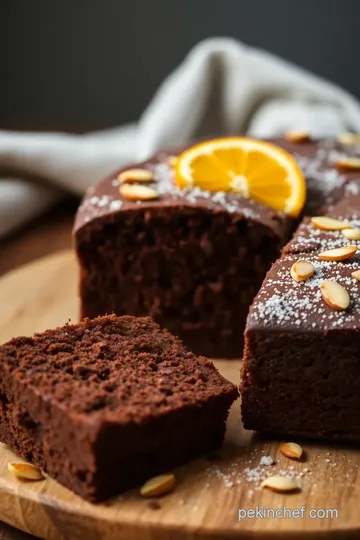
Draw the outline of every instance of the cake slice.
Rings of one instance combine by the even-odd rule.
[[[16,338],[0,347],[0,440],[7,444],[23,457],[47,471],[50,476],[89,501],[100,501],[135,486],[150,477],[219,447],[223,440],[228,410],[238,394],[236,387],[222,377],[212,363],[203,357],[198,357],[184,348],[181,342],[148,318],[106,316],[92,320],[87,319],[77,325],[69,325],[29,337]]]
[[[242,402],[242,415],[245,428],[282,435],[303,435],[311,437],[360,441],[360,378],[359,361],[360,339],[360,283],[352,274],[360,269],[360,258],[358,254],[348,259],[338,260],[322,260],[321,252],[357,243],[344,237],[340,231],[326,231],[318,229],[307,219],[300,227],[294,241],[290,243],[281,258],[272,266],[250,310],[245,331],[245,345],[241,384]],[[360,223],[360,208],[359,201],[349,199],[339,204],[328,216],[346,218],[354,228]],[[298,260],[305,260],[313,266],[314,273],[301,282],[294,280],[290,270]],[[329,258],[339,258],[337,253]]]
[[[139,316],[150,315],[162,326],[181,338],[188,347],[196,353],[212,357],[240,357],[243,349],[243,331],[249,307],[271,263],[278,257],[281,248],[288,239],[294,221],[282,213],[235,194],[205,191],[198,188],[183,190],[175,186],[168,155],[161,153],[151,160],[135,166],[153,175],[153,181],[139,187],[156,190],[159,196],[153,199],[128,200],[119,193],[119,172],[101,182],[87,195],[79,209],[74,227],[74,240],[80,268],[81,315],[92,317],[113,312],[119,315],[127,314]]]

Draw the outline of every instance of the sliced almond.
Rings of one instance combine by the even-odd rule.
[[[156,190],[147,186],[137,185],[139,184],[132,185],[124,183],[126,184],[121,185],[119,189],[121,195],[126,199],[134,201],[141,200],[145,200],[158,199],[159,195]]]
[[[168,159],[168,163],[171,167],[175,167],[176,164],[178,159],[176,156],[169,156]]]
[[[155,178],[153,173],[151,171],[144,169],[139,169],[133,168],[135,169],[129,169],[120,173],[117,177],[120,183],[140,183],[153,182]]]
[[[360,281],[360,270],[356,270],[358,271],[355,271],[350,275],[354,278]]]
[[[303,449],[302,448],[299,444],[292,442],[288,442],[280,445],[279,449],[282,454],[287,457],[291,459],[300,459],[303,453]]]
[[[310,140],[310,135],[308,132],[299,130],[292,130],[285,133],[285,139],[291,142],[299,143],[301,142],[305,142]]]
[[[262,481],[261,487],[270,489],[272,491],[284,493],[288,492],[292,492],[299,489],[299,485],[297,483],[293,478],[285,476],[280,476],[276,475],[267,478]]]
[[[9,462],[8,467],[9,471],[16,475],[19,478],[36,481],[43,479],[45,479],[40,469],[34,465],[24,462]]]
[[[298,282],[304,281],[310,278],[314,273],[314,266],[309,262],[305,260],[299,260],[293,264],[290,271],[291,277],[297,282]]]
[[[351,226],[349,223],[336,219],[325,216],[318,216],[310,218],[314,227],[321,230],[329,231],[333,231],[351,228]]]
[[[341,231],[341,234],[346,238],[352,240],[360,240],[360,229],[350,228],[346,228]]]
[[[348,132],[344,132],[344,133],[339,134],[338,139],[339,142],[346,145],[347,144],[351,145],[352,144],[360,144],[360,134]]]
[[[326,280],[321,283],[320,288],[322,296],[326,303],[331,307],[336,310],[345,310],[349,307],[350,303],[350,297],[348,291],[341,285],[338,282],[330,280]]]
[[[360,159],[358,158],[344,158],[339,160],[335,163],[336,165],[339,169],[352,170],[360,170]]]
[[[161,475],[153,478],[149,480],[142,486],[140,490],[140,494],[145,497],[154,497],[163,495],[169,493],[173,488],[175,484],[175,478],[173,474],[164,474],[166,475]]]
[[[348,259],[352,257],[357,251],[357,246],[344,246],[344,247],[332,249],[322,252],[318,254],[318,259],[326,261],[340,261]]]

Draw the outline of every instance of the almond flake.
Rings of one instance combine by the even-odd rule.
[[[176,164],[178,159],[177,156],[169,156],[168,159],[168,163],[171,167],[175,167]]]
[[[348,228],[341,230],[341,234],[346,238],[352,240],[360,240],[360,229]]]
[[[169,493],[173,488],[175,484],[175,478],[173,474],[164,474],[166,475],[161,475],[153,478],[149,480],[142,486],[140,490],[140,494],[145,497],[154,497],[163,495]]]
[[[352,228],[349,223],[336,219],[325,216],[317,216],[310,219],[314,227],[321,230],[329,231],[333,231]]]
[[[134,201],[141,200],[145,200],[158,199],[159,195],[156,190],[147,186],[138,185],[138,184],[133,185],[127,184],[122,184],[119,189],[121,195],[126,199]]]
[[[261,482],[261,487],[267,488],[273,491],[278,492],[284,493],[288,492],[292,492],[299,489],[299,486],[296,481],[292,478],[285,476],[279,476],[275,475],[277,476],[272,476],[265,479]]]
[[[344,158],[339,160],[335,163],[336,165],[339,169],[354,170],[360,170],[360,159],[358,158]]]
[[[355,271],[350,275],[354,278],[360,281],[360,270],[356,270],[358,271]]]
[[[299,444],[292,442],[288,442],[280,445],[279,449],[282,454],[287,457],[291,459],[300,459],[303,453],[303,449],[302,448]]]
[[[336,310],[345,310],[349,307],[350,303],[350,297],[348,291],[341,285],[337,281],[326,280],[321,283],[320,288],[322,296],[326,303],[331,307]]]
[[[136,168],[132,169],[126,170],[121,173],[117,177],[120,183],[142,183],[153,182],[155,178],[153,173],[151,171],[144,169],[137,169]]]
[[[298,143],[305,142],[310,140],[310,135],[308,132],[304,131],[297,130],[293,130],[285,133],[285,139],[291,142]]]
[[[315,270],[313,264],[305,260],[299,260],[293,264],[290,271],[291,276],[296,282],[300,282],[309,279],[313,275]]]
[[[352,144],[360,144],[360,134],[347,132],[346,132],[339,134],[338,139],[339,142],[346,145],[347,144],[351,145]]]
[[[19,478],[36,481],[39,480],[44,479],[44,476],[39,468],[29,463],[23,462],[9,462],[8,467],[9,471],[16,475]]]
[[[340,261],[348,259],[352,257],[357,251],[357,246],[353,246],[349,245],[351,246],[346,246],[339,248],[332,249],[322,252],[317,255],[320,260],[331,261]]]

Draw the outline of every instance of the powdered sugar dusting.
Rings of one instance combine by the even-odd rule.
[[[291,255],[284,256],[276,262],[264,283],[250,312],[250,320],[260,321],[264,324],[278,325],[290,329],[299,327],[310,330],[317,328],[321,325],[322,330],[328,330],[337,327],[357,328],[360,323],[360,284],[356,279],[352,278],[351,273],[360,268],[360,259],[357,255],[349,261],[341,262],[320,261],[316,254],[304,254],[299,256]],[[347,289],[350,295],[351,301],[349,309],[345,311],[337,311],[328,307],[321,296],[320,285],[326,279],[335,280]],[[308,280],[298,283],[291,278],[290,268],[299,258],[304,259],[312,263],[315,269],[314,275]]]

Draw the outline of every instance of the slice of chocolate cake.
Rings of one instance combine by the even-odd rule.
[[[215,449],[222,444],[229,407],[239,394],[236,387],[222,377],[211,362],[186,350],[180,341],[148,318],[106,316],[38,334],[33,337],[16,338],[0,347],[0,440],[8,445],[24,458],[41,467],[62,484],[89,501],[99,501],[132,487],[154,475]]]
[[[219,192],[211,193],[200,189],[182,190],[175,186],[167,155],[159,154],[154,159],[136,166],[154,175],[153,182],[147,182],[145,188],[157,189],[158,198],[129,200],[120,195],[117,174],[103,181],[86,196],[78,212],[74,229],[75,245],[81,270],[80,279],[81,315],[93,317],[111,312],[141,316],[150,315],[162,326],[181,338],[187,346],[197,353],[217,357],[238,357],[242,355],[244,326],[249,306],[259,288],[267,270],[279,254],[282,245],[287,241],[293,221],[283,214],[234,194]]]
[[[341,231],[318,229],[310,220],[306,220],[299,228],[294,240],[287,247],[286,252],[271,268],[250,310],[245,333],[245,345],[241,387],[242,397],[242,417],[246,428],[269,433],[360,441],[360,377],[359,364],[360,330],[360,273],[352,275],[360,269],[360,258],[358,254],[346,259],[360,245],[358,241],[346,238]],[[356,231],[360,217],[359,197],[344,200],[329,213],[329,217],[343,218]],[[301,273],[294,264],[301,260],[306,261]],[[322,252],[336,249],[331,254]],[[350,246],[355,246],[352,252]]]

